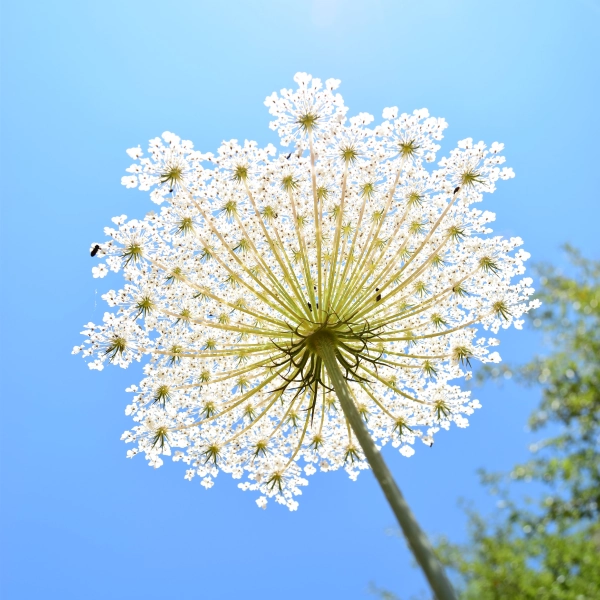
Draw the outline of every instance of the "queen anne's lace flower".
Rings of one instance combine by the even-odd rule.
[[[255,142],[225,141],[215,156],[194,151],[192,144],[168,132],[150,142],[148,159],[138,147],[127,151],[136,161],[122,181],[125,186],[149,190],[154,203],[168,202],[141,220],[113,219],[115,226],[104,230],[111,240],[100,245],[103,262],[92,270],[95,277],[123,270],[127,285],[102,297],[117,311],[105,314],[103,325],[86,325],[86,342],[73,350],[92,359],[88,366],[100,370],[107,361],[124,367],[146,355],[151,358],[125,412],[137,423],[122,438],[135,446],[127,456],[144,453],[151,466],[160,467],[164,454],[187,464],[186,480],[198,476],[206,488],[212,487],[220,470],[232,474],[241,489],[259,492],[258,506],[266,507],[268,497],[295,510],[297,495],[313,473],[344,468],[353,479],[368,466],[333,392],[330,378],[311,345],[311,335],[326,329],[335,340],[337,356],[358,409],[378,445],[390,443],[408,458],[417,439],[430,446],[438,429],[464,428],[479,403],[452,381],[469,376],[472,361],[499,362],[494,335],[502,328],[521,327],[523,313],[533,307],[531,279],[512,280],[525,272],[521,238],[491,237],[494,214],[474,207],[484,192],[493,192],[498,179],[514,177],[512,170],[503,168],[502,145],[463,140],[433,171],[424,167],[435,159],[446,123],[422,110],[399,115],[397,108],[385,108],[382,123],[370,129],[373,116],[363,113],[348,120],[336,80],[322,81],[297,73],[298,90],[271,94],[265,102],[275,119],[271,124],[288,150],[278,155],[272,144],[261,150]],[[485,331],[477,338],[477,325]]]

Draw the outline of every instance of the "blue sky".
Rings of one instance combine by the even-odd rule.
[[[297,514],[274,505],[263,512],[225,476],[210,490],[184,480],[180,463],[150,470],[142,458],[127,461],[120,435],[129,425],[124,388],[140,379],[140,367],[92,372],[71,351],[85,322],[100,319],[104,309],[100,295],[118,282],[92,279],[89,247],[114,215],[142,216],[152,207],[147,195],[121,187],[120,179],[130,162],[124,151],[170,129],[204,151],[213,151],[223,139],[275,141],[263,99],[274,90],[291,86],[295,71],[342,79],[341,91],[352,113],[366,111],[379,115],[384,106],[398,105],[402,112],[424,107],[449,121],[443,151],[464,137],[505,142],[508,163],[518,175],[487,200],[485,208],[497,212],[496,232],[523,237],[534,260],[561,262],[559,245],[568,240],[598,259],[597,137],[599,132],[600,78],[598,71],[600,10],[599,0],[566,0],[483,2],[475,0],[332,0],[176,1],[139,0],[67,1],[2,2],[1,130],[3,177],[1,224],[2,314],[1,584],[2,598],[118,599],[285,599],[368,598],[369,581],[390,588],[404,599],[426,588],[401,539],[385,533],[395,522],[369,472],[353,483],[342,473],[316,475],[304,492]],[[433,449],[422,448],[409,460],[389,449],[384,455],[427,533],[465,539],[465,519],[456,501],[466,497],[483,509],[495,509],[477,483],[476,468],[506,469],[525,456],[532,438],[523,427],[538,395],[508,385],[475,390],[483,405],[467,430],[441,434]],[[524,360],[541,346],[533,333],[504,335],[504,359]]]

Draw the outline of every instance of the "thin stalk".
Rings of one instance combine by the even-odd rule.
[[[322,234],[321,230],[322,216],[322,204],[319,200],[317,192],[317,188],[315,162],[315,154],[313,144],[313,133],[311,129],[309,133],[309,141],[311,168],[311,179],[314,208],[314,218],[316,235],[317,257],[317,277],[318,295],[320,302],[320,309],[316,312],[322,317],[325,313],[323,298],[322,263]]]
[[[357,224],[350,248],[347,253],[343,271],[339,280],[342,284],[338,285],[334,297],[332,301],[332,305],[337,307],[339,305],[338,298],[341,291],[345,290],[345,286],[343,284],[346,280],[348,270],[351,266],[351,257],[354,253],[354,249],[360,234],[363,216],[367,201],[371,199],[371,194],[363,193],[363,201],[360,210]]]
[[[257,206],[246,179],[244,181],[245,188],[255,213],[256,219],[260,225],[264,235],[273,255],[279,264],[284,276],[302,304],[304,303],[301,291],[301,287],[293,269],[289,263],[289,260],[279,237],[277,228],[273,223],[272,225],[281,247],[285,261],[289,270],[286,270],[286,265],[282,260],[277,245],[269,234],[265,224]]]
[[[315,350],[323,360],[330,380],[340,401],[345,416],[356,436],[376,478],[397,519],[411,550],[422,569],[437,600],[456,600],[457,597],[428,539],[416,520],[384,461],[355,405],[346,381],[339,366],[333,341],[327,336],[319,336],[314,343]]]
[[[315,305],[315,311],[317,311],[316,304],[317,306],[316,298],[313,287],[313,282],[308,256],[309,256],[305,242],[298,219],[298,215],[292,189],[288,189],[288,194],[290,201],[294,223],[294,227],[297,235],[298,242],[302,257],[302,261],[304,268],[304,277],[306,289],[307,292],[311,301],[311,305]]]
[[[341,193],[340,197],[339,212],[336,221],[336,227],[332,249],[332,254],[328,285],[327,284],[326,295],[323,304],[329,310],[331,304],[332,292],[336,289],[334,283],[337,279],[338,270],[336,268],[340,248],[339,245],[343,220],[346,196],[347,188],[348,166],[348,162],[346,161],[342,178]],[[344,257],[340,255],[340,263]]]

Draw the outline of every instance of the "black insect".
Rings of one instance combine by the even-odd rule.
[[[310,312],[311,311],[312,313],[312,306],[310,302],[307,302],[307,304]]]
[[[292,154],[293,153],[289,153],[286,157],[287,160],[289,160]]]
[[[460,190],[460,186],[459,186],[455,188],[453,194],[457,194]]]
[[[378,302],[380,301],[382,296],[380,295],[382,294],[378,294],[376,297],[376,301]],[[379,291],[379,288],[376,288],[376,291]]]
[[[99,249],[100,251],[100,247],[97,243],[91,251],[91,257],[95,257],[98,251]]]

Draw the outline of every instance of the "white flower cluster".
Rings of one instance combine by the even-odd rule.
[[[308,475],[343,468],[354,478],[368,466],[341,409],[326,372],[307,342],[315,331],[326,329],[335,335],[337,356],[359,411],[379,446],[390,443],[408,458],[418,438],[430,446],[439,428],[465,427],[478,402],[451,382],[470,375],[471,361],[499,362],[494,337],[477,337],[477,325],[492,334],[511,325],[521,328],[523,313],[533,307],[531,279],[512,280],[523,273],[528,253],[518,249],[522,240],[490,236],[494,214],[474,207],[486,192],[494,192],[496,180],[514,177],[512,169],[503,167],[502,144],[486,145],[467,139],[431,170],[446,123],[422,109],[408,115],[386,107],[381,124],[371,127],[373,116],[363,113],[349,119],[335,79],[322,82],[300,72],[295,78],[298,88],[271,95],[265,100],[286,151],[235,140],[223,143],[216,156],[193,151],[193,145],[168,132],[151,141],[148,159],[138,147],[127,151],[136,160],[122,184],[150,191],[151,199],[162,207],[139,221],[117,216],[98,255],[107,261],[93,269],[94,278],[122,270],[127,284],[102,296],[115,311],[105,314],[103,325],[87,324],[84,344],[73,350],[91,358],[90,368],[99,369],[108,361],[123,367],[148,355],[141,383],[128,389],[134,396],[126,411],[137,424],[122,437],[134,446],[127,456],[144,453],[151,466],[160,467],[164,454],[188,465],[186,479],[197,477],[209,489],[220,470],[240,480],[240,489],[257,491],[261,508],[270,497],[294,510]]]

